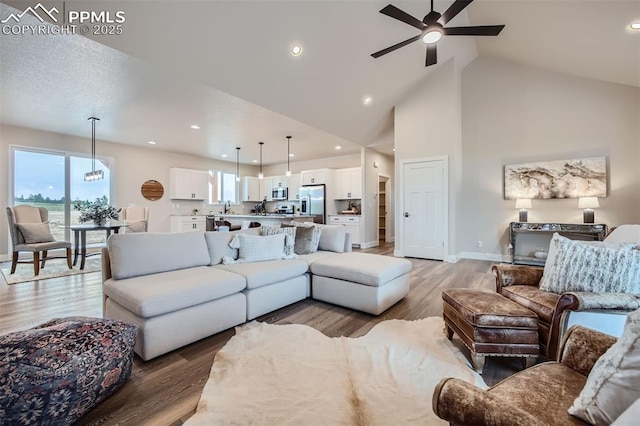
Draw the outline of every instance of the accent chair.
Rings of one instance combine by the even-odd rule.
[[[125,224],[125,233],[134,232],[147,232],[148,228],[149,211],[148,207],[138,206],[131,206],[129,207],[122,208],[122,213],[121,211],[122,219]]]
[[[55,259],[66,258],[69,269],[72,269],[71,248],[71,242],[65,241],[56,241],[51,234],[48,221],[48,210],[43,207],[35,207],[27,205],[21,205],[13,207],[7,207],[7,216],[9,224],[12,246],[12,257],[11,274],[15,273],[16,267],[18,263],[33,263],[35,276],[39,275],[40,269],[45,267],[46,260]],[[31,260],[19,260],[19,252],[30,252],[34,255]],[[63,249],[66,251],[66,256],[49,256],[49,251]]]

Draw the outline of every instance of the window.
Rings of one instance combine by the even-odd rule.
[[[238,204],[239,202],[238,185],[235,173],[231,173],[219,171],[211,170],[209,172],[209,204],[222,204],[229,201],[233,204]]]
[[[110,160],[96,158],[96,169],[104,170],[104,179],[91,182],[84,181],[84,173],[91,170],[91,158],[68,153],[16,147],[12,147],[13,170],[12,177],[12,205],[28,204],[34,206],[48,208],[50,227],[53,236],[57,239],[71,241],[72,236],[67,226],[79,223],[78,219],[80,212],[72,208],[72,203],[77,200],[95,201],[95,199],[104,196],[111,198]],[[106,237],[103,233],[96,232],[87,234],[89,244],[94,243],[103,243]]]

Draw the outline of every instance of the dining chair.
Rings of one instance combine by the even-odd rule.
[[[7,216],[9,224],[12,246],[12,257],[11,274],[15,273],[16,267],[18,263],[33,263],[34,271],[35,276],[39,275],[40,268],[44,268],[47,260],[54,259],[66,258],[69,269],[72,269],[71,248],[71,242],[65,241],[57,241],[52,235],[49,227],[48,218],[48,210],[43,207],[37,207],[26,205],[21,205],[13,207],[7,207]],[[66,249],[66,256],[49,256],[50,250]],[[30,252],[34,255],[31,260],[19,260],[19,256],[20,252]]]
[[[149,208],[141,206],[132,206],[128,207],[122,208],[121,215],[123,221],[125,225],[124,229],[125,233],[134,232],[147,232],[148,228]]]

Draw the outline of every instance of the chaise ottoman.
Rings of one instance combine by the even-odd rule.
[[[0,424],[43,424],[70,425],[123,386],[130,377],[136,336],[136,327],[126,323],[108,319],[77,317],[56,319],[31,329],[0,336]]]
[[[312,275],[312,298],[338,305],[378,315],[405,297],[409,291],[409,276],[413,265],[408,260],[387,256],[365,253],[349,252],[338,255],[327,257],[311,263],[310,268]]]
[[[471,289],[451,289],[442,291],[443,305],[443,318],[448,339],[451,340],[455,331],[471,353],[473,362],[477,372],[481,374],[483,369],[485,356],[502,356],[525,357],[527,365],[536,359],[539,354],[538,331],[538,318],[535,313],[524,307],[495,292],[487,292]]]

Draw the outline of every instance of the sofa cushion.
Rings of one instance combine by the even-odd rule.
[[[112,279],[122,279],[169,271],[208,265],[210,261],[206,243],[202,232],[185,232],[183,233],[140,233],[114,234],[107,241],[110,257]]]
[[[308,270],[308,266],[306,262],[298,260],[276,260],[254,263],[244,263],[225,265],[218,265],[213,268],[235,273],[241,275],[246,281],[246,289],[252,289],[287,280],[305,274]]]
[[[175,311],[217,299],[243,290],[247,284],[243,276],[229,272],[205,266],[191,268],[119,280],[111,279],[104,281],[103,290],[105,294],[119,304],[140,317],[147,318]]]
[[[630,405],[640,397],[640,310],[637,310],[628,315],[626,324],[621,337],[597,360],[589,374],[584,388],[569,410],[570,414],[574,415],[592,424],[600,425],[609,424],[619,417]]]
[[[333,251],[331,252],[342,253],[344,252],[346,228],[343,226],[328,225],[326,226],[322,226],[322,234],[321,232],[318,248],[318,250]]]
[[[554,252],[553,259],[547,259],[542,280],[540,286],[542,290],[554,292],[559,294],[572,291],[632,293],[640,293],[640,251],[631,249],[635,246],[634,242],[623,248],[613,248],[589,245],[562,237],[556,233],[551,240],[550,251]]]
[[[310,265],[310,269],[313,274],[371,286],[381,286],[394,279],[410,272],[412,265],[408,260],[387,256],[364,253],[356,253],[352,252],[325,258],[314,262]]]
[[[502,287],[502,295],[521,305],[537,314],[540,320],[546,322],[547,324],[551,323],[554,311],[557,303],[561,296],[560,294],[543,291],[534,286],[520,285]]]
[[[310,265],[314,262],[331,256],[335,256],[336,254],[335,252],[319,250],[314,253],[307,254],[298,256],[300,257],[297,258],[304,261],[309,265]]]
[[[238,233],[242,233],[250,235],[259,235],[259,228],[249,228],[249,229],[227,232],[209,231],[204,233],[210,259],[209,265],[211,266],[216,265],[221,263],[224,257],[228,257],[234,259],[238,259],[238,249],[229,247],[229,243]]]
[[[490,393],[499,399],[502,406],[507,407],[517,407],[533,415],[538,420],[540,425],[562,425],[583,424],[582,422],[568,414],[567,410],[573,400],[573,396],[578,394],[585,384],[586,377],[561,364],[555,363],[543,363],[529,368],[509,377],[490,389]]]

